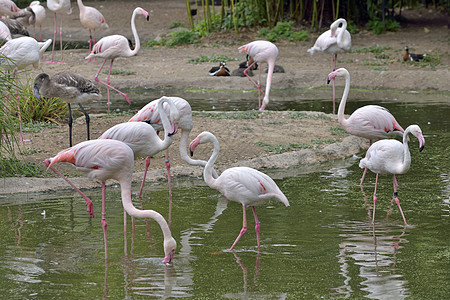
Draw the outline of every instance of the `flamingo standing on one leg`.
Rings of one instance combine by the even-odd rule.
[[[102,96],[99,90],[92,81],[89,80],[78,74],[68,71],[60,71],[51,78],[48,74],[44,73],[37,75],[34,81],[33,93],[36,98],[41,99],[39,93],[48,98],[58,97],[67,103],[69,112],[69,146],[72,147],[72,121],[71,104],[77,103],[80,109],[85,115],[87,131],[87,139],[90,140],[90,133],[89,129],[90,119],[89,114],[86,112],[81,103],[91,100],[99,100]]]
[[[354,111],[347,120],[344,116],[345,107],[350,87],[350,73],[344,68],[340,68],[328,75],[328,81],[333,80],[337,77],[341,76],[345,77],[345,86],[341,102],[340,102],[338,110],[338,120],[344,130],[351,134],[369,139],[371,144],[373,139],[384,139],[396,134],[403,136],[404,129],[400,125],[395,118],[386,108],[375,105],[369,105],[361,107]],[[367,169],[365,169],[362,177],[360,183],[362,186]]]
[[[41,26],[44,21],[46,17],[46,13],[45,9],[42,5],[41,6],[39,1],[34,1],[30,3],[29,7],[32,9],[35,14],[35,23],[33,26],[34,34],[34,38],[36,38],[36,26],[39,26],[39,40],[42,41],[42,35]]]
[[[258,40],[260,41],[254,41],[243,46],[239,47],[239,51],[247,53],[253,60],[253,63],[250,64],[244,72],[244,73],[258,89],[259,101],[259,110],[263,111],[269,102],[269,95],[275,62],[278,55],[278,49],[273,43],[266,41]],[[265,95],[261,88],[260,81],[261,83],[261,66],[259,69],[259,75],[258,84],[249,76],[247,75],[247,71],[252,68],[255,63],[259,64],[264,63],[268,63],[268,71],[267,75],[266,84]],[[263,98],[262,105],[260,97],[262,93]]]
[[[125,143],[133,150],[135,158],[140,157],[146,157],[145,169],[143,179],[139,193],[139,199],[142,193],[148,168],[150,164],[150,157],[168,148],[172,143],[172,136],[177,132],[177,119],[179,119],[179,112],[175,105],[170,98],[164,97],[158,102],[158,110],[162,113],[160,114],[165,133],[164,140],[161,140],[155,130],[150,124],[143,122],[127,122],[116,125],[104,132],[98,139],[113,139],[121,141]],[[163,106],[166,102],[170,107],[170,114],[172,122],[169,119]],[[169,191],[171,191],[170,180],[169,181]]]
[[[6,42],[0,49],[0,55],[5,56],[7,60],[2,61],[2,64],[10,67],[14,69],[14,74],[19,69],[23,69],[31,65],[35,68],[38,68],[40,65],[40,59],[45,51],[49,46],[53,40],[50,39],[45,42],[38,42],[34,39],[29,37],[19,37],[21,38],[12,39]],[[20,110],[19,103],[18,106],[19,127],[20,135],[20,141],[30,141],[23,139],[22,130]],[[19,101],[18,95],[17,100]]]
[[[408,134],[411,133],[419,140],[419,151],[423,150],[425,142],[421,129],[418,125],[411,125],[406,128],[403,137],[403,143],[392,139],[378,141],[371,145],[369,149],[367,150],[365,158],[360,160],[359,167],[369,169],[376,174],[376,178],[373,199],[373,213],[372,222],[374,224],[375,210],[377,199],[376,192],[379,174],[392,174],[394,191],[394,199],[398,206],[402,216],[405,226],[407,223],[399,202],[397,189],[398,185],[395,174],[404,174],[410,169],[411,157],[408,145]]]
[[[289,207],[289,201],[276,184],[270,177],[263,173],[254,169],[246,167],[235,167],[227,169],[216,179],[212,176],[212,168],[219,154],[220,148],[217,138],[211,133],[205,131],[198,135],[190,144],[191,154],[199,144],[208,143],[212,143],[214,148],[213,152],[206,165],[203,174],[206,184],[210,187],[217,190],[223,194],[226,199],[241,203],[243,208],[243,226],[238,236],[230,248],[231,251],[235,246],[241,237],[247,230],[247,225],[246,210],[247,206],[251,206],[256,224],[255,228],[257,239],[258,248],[260,248],[260,223],[256,215],[255,206],[264,204],[267,200],[272,199],[278,200]]]
[[[134,207],[132,203],[131,194],[132,173],[134,164],[133,151],[125,143],[115,140],[110,140],[98,139],[80,143],[72,147],[62,151],[52,158],[45,160],[46,166],[62,176],[66,180],[68,180],[52,167],[54,164],[60,162],[67,162],[72,164],[87,174],[88,177],[102,182],[102,225],[104,233],[105,251],[105,259],[109,258],[108,257],[106,228],[107,228],[105,201],[105,192],[106,186],[105,181],[109,179],[114,179],[118,181],[121,187],[121,193],[123,206],[126,212],[133,217],[154,219],[162,229],[164,237],[164,249],[165,255],[163,263],[168,263],[172,261],[174,253],[176,249],[176,242],[173,238],[169,227],[166,221],[158,212],[151,210],[140,210]]]
[[[120,94],[130,103],[128,96],[114,87],[110,86],[110,76],[113,63],[117,57],[128,57],[136,55],[140,48],[140,40],[135,27],[135,18],[137,14],[143,15],[149,21],[149,15],[147,11],[139,7],[134,9],[131,19],[131,27],[135,41],[135,45],[134,49],[129,48],[131,43],[128,39],[121,35],[113,35],[102,38],[94,45],[92,51],[85,59],[90,59],[94,57],[99,57],[105,59],[95,77],[96,81],[107,86],[108,104],[108,111],[110,108],[110,103],[109,89],[111,88]],[[104,65],[109,58],[111,62],[106,83],[99,80],[98,77]]]
[[[337,20],[330,25],[330,30],[323,33],[318,37],[313,47],[307,50],[312,55],[316,51],[325,52],[323,53],[331,54],[332,62],[332,71],[334,71],[336,67],[337,58],[337,54],[347,52],[351,49],[351,37],[350,33],[346,30],[347,24],[346,20],[341,18]],[[333,115],[335,112],[335,84],[333,79]],[[338,26],[342,23],[342,27]]]
[[[95,30],[101,28],[108,29],[109,27],[105,20],[104,16],[94,7],[86,6],[83,4],[82,0],[76,0],[80,11],[80,21],[83,26],[89,30],[89,36],[90,34],[89,43],[89,54],[92,49],[92,40],[95,45],[96,41],[95,34]],[[90,59],[87,61],[89,62],[92,60]],[[92,36],[92,30],[93,32],[93,39]],[[96,59],[93,61],[96,62]]]
[[[61,60],[58,64],[65,64],[63,60],[63,53],[62,34],[63,22],[62,13],[72,14],[72,9],[71,5],[70,0],[47,0],[47,6],[50,10],[54,12],[54,36],[53,43],[51,61],[50,59],[49,63],[54,63],[54,51],[56,39],[57,29],[57,14],[61,14],[60,21],[60,42]]]

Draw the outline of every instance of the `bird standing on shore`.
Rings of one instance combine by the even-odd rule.
[[[426,54],[415,54],[409,53],[409,49],[407,45],[405,48],[404,56],[403,54],[403,60],[406,61],[413,61],[418,62],[426,57]]]
[[[332,64],[332,71],[336,71],[337,53],[344,53],[349,51],[351,47],[351,37],[350,33],[346,30],[347,26],[347,23],[345,19],[340,18],[334,22],[330,26],[330,30],[323,33],[318,37],[313,47],[312,47],[306,51],[312,54],[316,51],[319,51],[324,53],[331,54]],[[333,79],[333,115],[335,112],[335,84]],[[338,26],[342,24],[342,28]]]
[[[63,50],[62,37],[63,19],[62,15],[63,13],[70,14],[72,13],[72,9],[71,5],[70,0],[47,0],[47,5],[48,9],[54,12],[54,37],[53,42],[51,60],[47,62],[50,63],[55,63],[54,58],[54,51],[56,39],[57,29],[57,14],[61,14],[60,19],[60,27],[59,31],[60,35],[60,43],[61,61],[57,63],[60,64],[66,64],[63,60]]]
[[[52,78],[46,73],[41,73],[35,77],[33,89],[33,93],[36,98],[41,99],[39,94],[45,97],[50,98],[57,97],[67,103],[69,112],[69,146],[72,147],[72,122],[73,124],[71,109],[71,104],[76,103],[85,116],[87,131],[87,139],[90,140],[90,132],[89,128],[90,120],[89,114],[86,112],[81,103],[93,100],[101,99],[102,96],[99,90],[93,82],[78,74],[68,71],[61,71],[55,74],[54,74]]]
[[[358,167],[368,169],[377,174],[376,177],[373,199],[373,211],[372,224],[374,221],[377,198],[376,192],[379,174],[392,174],[394,193],[394,199],[399,208],[405,225],[407,225],[406,219],[400,205],[397,189],[398,185],[395,174],[404,174],[410,169],[411,157],[408,145],[408,134],[411,133],[419,140],[419,151],[423,150],[425,142],[421,129],[418,125],[411,125],[406,128],[403,137],[403,143],[392,139],[387,139],[378,141],[371,145],[369,149],[367,150],[365,158],[361,159]]]
[[[33,25],[34,34],[33,37],[36,38],[36,26],[39,26],[39,40],[42,41],[42,33],[41,26],[44,21],[46,17],[46,13],[45,9],[42,5],[41,6],[39,1],[32,1],[29,6],[33,11],[35,15],[35,22]]]
[[[269,102],[269,96],[274,68],[276,59],[278,56],[278,49],[272,42],[266,41],[258,40],[239,47],[239,52],[244,52],[253,59],[253,63],[250,64],[244,72],[245,76],[247,76],[254,85],[258,88],[259,108],[260,111],[263,111]],[[268,72],[266,82],[266,86],[265,93],[262,91],[260,82],[261,80],[261,68],[259,68],[259,78],[257,84],[251,77],[247,75],[247,71],[252,68],[256,64],[260,64],[263,63],[268,63]],[[261,95],[263,95],[263,100],[261,105]]]

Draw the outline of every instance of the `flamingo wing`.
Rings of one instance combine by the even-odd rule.
[[[118,35],[112,35],[103,38],[98,41],[93,47],[92,51],[89,56],[90,57],[114,58],[122,56],[126,56],[128,51],[130,51],[129,46],[128,40],[124,36]]]

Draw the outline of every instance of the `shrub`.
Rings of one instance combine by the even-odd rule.
[[[300,31],[296,31],[292,29],[293,21],[287,22],[278,22],[275,27],[270,29],[266,28],[261,28],[258,33],[258,36],[263,37],[272,42],[276,42],[280,39],[287,39],[291,41],[308,41],[308,32],[304,30]]]

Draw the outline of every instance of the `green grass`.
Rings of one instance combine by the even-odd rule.
[[[330,117],[324,114],[310,114],[303,112],[289,112],[287,118],[294,119],[312,118],[327,119],[332,119]]]
[[[130,75],[134,75],[137,73],[133,71],[129,71],[117,69],[112,69],[111,71],[111,75],[122,75],[126,76]],[[108,74],[108,70],[106,70],[102,73],[107,74]]]
[[[278,154],[290,151],[292,151],[300,149],[306,149],[313,148],[313,146],[306,144],[295,143],[283,144],[276,144],[274,145],[263,142],[258,142],[257,145],[264,148],[265,151]]]
[[[205,117],[215,119],[255,119],[259,118],[261,112],[253,110],[249,110],[251,111],[228,112],[220,112],[216,113],[214,112],[192,112],[193,116],[201,117]]]
[[[238,61],[239,59],[234,57],[230,57],[223,55],[208,55],[210,56],[203,55],[199,56],[201,57],[193,58],[188,60],[188,63],[193,64],[198,64],[207,62],[211,62],[234,61]]]
[[[46,129],[50,128],[54,128],[58,127],[58,124],[53,123],[49,122],[27,122],[29,123],[24,123],[22,124],[22,128],[23,132],[30,132],[35,133],[44,131]]]
[[[43,151],[38,149],[32,148],[29,149],[20,151],[19,153],[22,155],[26,156],[42,152]]]
[[[433,55],[427,54],[427,55],[424,59],[419,61],[420,62],[412,61],[407,61],[402,63],[404,63],[416,66],[423,68],[425,67],[429,67],[433,70],[434,70],[436,66],[440,64],[440,57],[437,55]]]
[[[173,23],[169,25],[169,29],[180,28],[178,27],[183,27],[185,26],[184,22],[176,21],[174,22]]]
[[[374,66],[373,65],[372,70],[379,71],[387,71],[388,69],[388,67],[386,66]]]
[[[377,46],[362,47],[356,48],[352,48],[350,52],[355,53],[369,53],[380,54],[384,52],[385,50],[389,50],[392,48],[389,46],[383,46],[375,45]]]
[[[290,21],[286,22],[278,22],[275,27],[269,29],[265,27],[260,29],[258,32],[258,37],[265,37],[269,41],[276,42],[280,39],[286,39],[290,41],[308,41],[308,32],[305,30],[295,31],[292,27],[294,21]]]
[[[318,138],[320,139],[313,139],[310,141],[314,144],[320,145],[325,144],[331,144],[335,143],[339,141],[338,139],[324,139]]]
[[[334,127],[330,127],[331,134],[334,135],[342,136],[346,136],[351,135],[345,131],[342,127],[336,126],[332,126]]]
[[[40,177],[43,173],[41,168],[35,164],[31,163],[23,162],[16,158],[0,158],[0,177],[14,177],[18,176],[33,177]]]

